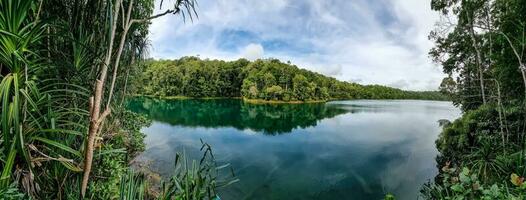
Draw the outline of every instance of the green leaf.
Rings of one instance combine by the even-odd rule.
[[[456,185],[451,186],[451,189],[456,192],[461,192],[465,189],[459,184],[454,184]]]
[[[68,169],[75,172],[81,172],[84,170],[82,169],[70,162],[64,161],[59,161],[60,163]]]
[[[71,148],[67,146],[52,140],[47,139],[40,137],[35,137],[34,139],[42,142],[56,147],[64,151],[71,153],[79,158],[82,158],[81,153],[78,151]]]

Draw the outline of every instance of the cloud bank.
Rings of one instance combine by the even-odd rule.
[[[426,37],[439,16],[430,9],[430,0],[305,0],[301,1],[285,0],[268,0],[264,1],[246,0],[198,0],[199,20],[183,22],[180,16],[168,16],[154,20],[150,28],[151,56],[155,58],[171,59],[186,56],[198,56],[202,58],[233,60],[240,58],[246,58],[252,60],[260,58],[277,58],[283,61],[290,61],[298,66],[346,81],[358,81],[362,84],[382,84],[410,90],[436,90],[443,75],[439,67],[432,63],[426,54],[433,45]]]

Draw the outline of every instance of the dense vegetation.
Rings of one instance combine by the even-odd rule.
[[[444,72],[450,75],[441,83],[441,90],[452,97],[456,105],[460,106],[464,113],[462,117],[446,125],[436,143],[441,154],[437,159],[440,171],[435,181],[424,186],[422,194],[427,199],[526,199],[526,185],[523,180],[526,175],[526,143],[525,139],[526,123],[526,68],[525,64],[526,38],[526,0],[469,0],[432,0],[432,8],[441,13],[443,18],[431,35],[436,44],[430,53],[434,60],[443,66]]]
[[[354,83],[345,82],[303,69],[289,63],[283,63],[276,59],[258,60],[251,62],[244,59],[229,62],[216,60],[204,60],[194,57],[184,57],[177,60],[150,60],[145,64],[142,74],[138,76],[139,82],[135,84],[142,86],[135,92],[139,94],[166,97],[167,96],[204,97],[243,97],[247,99],[255,99],[285,101],[324,101],[334,99],[413,99],[446,100],[446,96],[436,92],[424,92],[404,91],[399,89],[376,85],[362,85]]]
[[[181,14],[186,17],[195,18],[194,0],[175,0],[160,7],[166,11],[153,16],[154,0],[95,0],[89,1],[67,0],[0,0],[0,199],[141,199],[148,197],[146,185],[142,176],[129,170],[128,164],[135,154],[144,149],[143,136],[139,129],[150,122],[142,116],[125,110],[122,103],[126,95],[133,85],[128,84],[128,79],[139,70],[138,64],[143,60],[150,20],[168,14]],[[184,166],[179,174],[165,184],[159,199],[191,199],[197,196],[213,196],[217,181],[209,171],[215,169],[211,164],[202,162],[198,165]],[[185,184],[183,188],[174,186],[182,178],[191,182],[199,181],[199,184]]]

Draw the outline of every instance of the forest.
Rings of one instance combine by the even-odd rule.
[[[196,57],[185,57],[175,60],[148,60],[144,62],[142,73],[138,73],[135,85],[140,85],[135,92],[139,95],[147,95],[161,97],[195,97],[199,98],[206,97],[242,97],[246,99],[291,102],[298,101],[302,102],[336,100],[359,99],[414,99],[437,100],[447,100],[448,96],[435,91],[405,91],[400,89],[377,85],[362,85],[355,83],[340,81],[334,78],[300,68],[288,62],[284,63],[276,59],[257,60],[252,62],[245,59],[240,59],[235,61],[203,60]]]
[[[441,13],[441,19],[429,37],[436,43],[429,55],[443,67],[443,71],[450,76],[444,78],[440,87],[442,92],[451,96],[455,105],[459,106],[464,111],[461,118],[449,123],[444,123],[444,128],[436,143],[440,155],[436,158],[440,173],[433,182],[427,184],[421,189],[425,199],[524,199],[526,195],[526,185],[523,180],[526,175],[526,143],[525,139],[526,123],[526,55],[526,0],[498,0],[494,1],[484,0],[433,0],[431,4],[433,10]]]

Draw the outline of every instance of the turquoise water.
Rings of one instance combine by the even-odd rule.
[[[240,182],[219,191],[223,200],[236,199],[382,199],[386,193],[393,193],[400,199],[417,199],[420,186],[435,176],[437,172],[435,158],[437,152],[434,143],[440,131],[438,120],[443,119],[452,120],[460,116],[460,111],[449,102],[425,101],[337,101],[324,104],[268,105],[256,105],[244,103],[240,100],[164,100],[144,98],[136,98],[128,103],[130,110],[148,115],[153,121],[152,126],[142,128],[146,135],[146,150],[138,158],[148,161],[152,169],[164,176],[169,176],[173,168],[175,153],[184,151],[191,157],[199,159],[200,138],[211,145],[218,162],[231,164]]]

